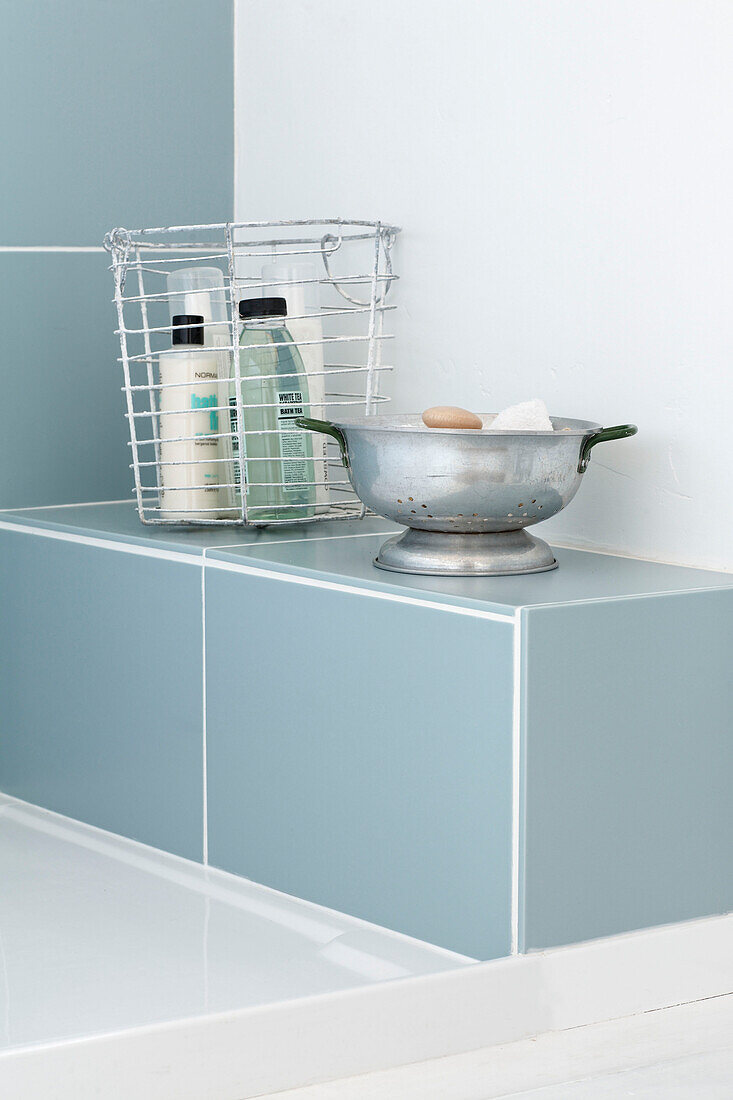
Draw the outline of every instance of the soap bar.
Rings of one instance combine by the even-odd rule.
[[[480,429],[484,426],[481,418],[475,414],[463,408],[450,406],[436,406],[425,410],[422,415],[423,422],[427,427],[434,428],[469,429]]]

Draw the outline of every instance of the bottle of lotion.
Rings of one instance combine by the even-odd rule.
[[[197,266],[173,270],[167,277],[167,295],[172,325],[176,315],[199,315],[203,316],[204,348],[216,349],[218,373],[222,385],[216,392],[225,396],[231,358],[232,334],[228,318],[227,303],[223,272],[218,268]],[[222,518],[237,518],[238,511],[235,507],[235,486],[227,481],[226,470],[231,471],[233,452],[231,439],[224,433],[219,440],[219,456],[222,461],[219,496],[222,507]],[[223,426],[222,431],[226,432],[226,416],[218,418]]]
[[[217,519],[222,503],[220,485],[222,474],[219,444],[218,384],[219,376],[217,351],[204,347],[203,315],[184,314],[173,316],[172,347],[159,355],[160,395],[160,450],[161,518],[183,521]]]

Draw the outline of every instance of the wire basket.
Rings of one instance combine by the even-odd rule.
[[[367,511],[350,486],[336,446],[325,436],[305,432],[295,426],[297,415],[326,419],[374,413],[388,397],[380,392],[381,377],[393,367],[384,361],[385,315],[396,307],[386,301],[394,279],[391,252],[399,228],[376,222],[328,219],[321,221],[248,222],[133,230],[117,228],[106,235],[104,244],[111,256],[137,510],[143,524],[192,525],[264,525],[362,517]],[[268,312],[261,299],[286,299],[276,318],[257,317]]]

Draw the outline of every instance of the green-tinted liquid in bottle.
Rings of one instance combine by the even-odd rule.
[[[242,480],[245,486],[248,522],[256,523],[277,520],[309,518],[315,514],[315,472],[310,434],[294,426],[295,417],[310,415],[307,377],[300,354],[287,329],[278,317],[246,321],[240,340],[241,403],[244,422],[244,462],[240,463],[236,403],[236,380],[232,378],[229,401],[236,503],[239,508]]]

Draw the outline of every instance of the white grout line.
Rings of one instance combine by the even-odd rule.
[[[134,504],[134,500],[131,497],[118,500],[83,502],[50,505],[32,506],[25,506],[21,508],[9,508],[0,510],[0,512],[7,512],[13,514],[38,510],[49,510],[88,507],[121,503],[127,503]]]
[[[156,547],[149,547],[131,543],[116,542],[108,539],[98,538],[53,530],[11,523],[0,520],[0,529],[18,533],[65,541],[135,555],[175,561],[198,566],[200,562],[199,555],[166,550]]]
[[[526,609],[534,612],[552,609],[638,600],[643,600],[722,591],[731,591],[733,587],[733,576],[730,584],[708,585],[684,589],[662,590],[655,592],[631,592],[624,594],[612,596],[598,596],[579,599],[570,599],[544,603],[525,605]]]
[[[367,532],[349,533],[327,536],[314,536],[306,539],[299,537],[274,541],[268,545],[273,547],[295,543],[306,545],[316,541],[342,540],[344,539],[372,537],[376,538],[397,533],[389,530],[378,532]],[[254,541],[238,543],[226,544],[206,547],[207,551],[227,551],[241,547],[260,546],[260,542]]]
[[[201,565],[201,596],[202,618],[202,819],[202,861],[204,866],[208,866],[208,764],[207,727],[207,691],[206,668],[206,612],[205,589],[206,571],[205,553],[204,549]]]
[[[5,253],[46,253],[50,252],[63,253],[105,253],[107,250],[102,246],[66,246],[52,245],[20,246],[6,245],[0,247],[0,252]]]
[[[522,676],[521,662],[522,658],[522,608],[515,611],[513,634],[513,692],[512,715],[512,846],[511,869],[511,955],[519,954],[519,923],[521,866],[520,858],[521,786],[522,761],[521,756],[521,698]]]
[[[206,567],[220,570],[242,573],[266,579],[273,579],[288,583],[374,598],[394,602],[499,622],[514,623],[514,617],[476,608],[467,607],[388,592],[284,572],[257,567],[237,564],[221,560],[209,560]]]

